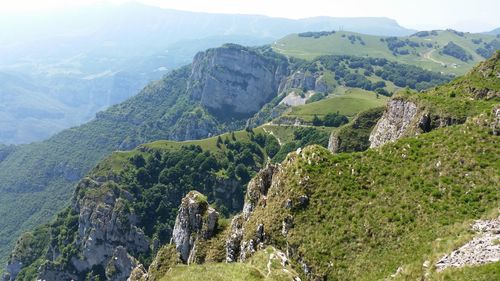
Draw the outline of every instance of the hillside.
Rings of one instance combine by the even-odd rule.
[[[32,232],[23,235],[16,245],[7,269],[11,277],[17,276],[18,280],[31,280],[38,276],[51,280],[60,280],[68,278],[79,279],[94,276],[105,278],[100,270],[96,269],[108,261],[116,243],[126,246],[133,251],[134,258],[145,263],[151,261],[159,246],[170,241],[178,202],[189,191],[193,189],[202,191],[223,216],[230,216],[243,207],[244,187],[253,176],[275,155],[279,155],[280,147],[276,139],[261,128],[252,130],[238,131],[200,140],[176,142],[172,141],[159,141],[140,145],[136,150],[115,152],[99,163],[78,185],[70,207],[58,214],[55,220],[48,224],[38,227]],[[314,128],[299,128],[303,135],[300,139],[311,139],[304,145],[317,144],[317,133]],[[76,224],[78,212],[88,213],[86,225]],[[81,243],[80,230],[85,232],[94,243]],[[41,239],[46,239],[46,232],[53,233],[51,244],[40,245]],[[82,249],[85,253],[81,261],[75,261],[73,255]],[[112,225],[110,230],[101,231],[103,220]],[[323,147],[327,144],[328,134],[323,132]],[[122,236],[125,231],[131,237],[135,237],[133,242]],[[101,202],[102,196],[111,196],[113,202],[105,200]],[[50,257],[45,254],[52,251],[61,253]],[[42,263],[45,269],[40,273],[38,267]],[[101,211],[93,211],[97,206]],[[151,243],[158,246],[147,247]],[[125,245],[131,241],[134,245]],[[110,215],[119,219],[115,221]],[[134,224],[131,228],[128,223]]]
[[[200,255],[196,249],[206,247],[205,252],[224,256],[219,261],[239,261],[246,271],[252,269],[247,263],[264,248],[271,245],[287,253],[285,264],[291,264],[303,280],[496,280],[500,274],[498,264],[500,249],[498,232],[500,225],[498,207],[500,202],[499,185],[499,115],[500,89],[498,74],[500,67],[500,51],[493,58],[474,68],[469,74],[435,90],[419,93],[408,93],[394,100],[416,103],[416,114],[408,115],[401,106],[398,117],[393,115],[390,101],[376,128],[388,124],[399,128],[404,134],[365,152],[332,154],[322,148],[313,146],[294,152],[279,166],[266,166],[248,185],[243,212],[235,217],[226,231],[193,245],[191,255]],[[437,127],[419,127],[415,121],[455,118],[455,123],[442,123]],[[187,266],[163,263],[160,272],[170,272],[164,277],[175,278],[171,273],[181,273]],[[216,268],[221,273],[230,273],[233,264],[206,263],[207,272]],[[193,279],[203,278],[196,264],[190,272]],[[141,280],[160,280],[150,270]],[[470,102],[457,114],[455,103]],[[434,110],[429,98],[437,99],[439,111]],[[399,118],[408,118],[406,126],[399,127]],[[379,134],[375,128],[371,135]],[[294,276],[282,280],[293,280]]]
[[[96,115],[95,119],[83,125],[66,130],[45,141],[6,149],[0,147],[0,259],[5,258],[15,239],[21,232],[48,221],[53,215],[65,207],[74,189],[74,184],[105,156],[113,151],[131,149],[139,144],[159,140],[193,140],[241,129],[248,125],[255,128],[274,119],[290,108],[281,102],[287,97],[299,95],[304,91],[319,98],[314,103],[312,98],[304,108],[322,106],[322,114],[335,113],[342,104],[335,101],[345,100],[350,112],[339,111],[351,117],[361,110],[382,104],[387,99],[382,95],[388,95],[403,87],[418,89],[434,86],[449,80],[449,77],[414,67],[377,59],[366,59],[348,56],[325,56],[316,61],[290,60],[266,47],[248,48],[228,43],[220,48],[210,49],[195,56],[192,64],[171,72],[160,80],[149,84],[137,95]],[[275,161],[282,160],[287,153],[309,142],[301,139],[303,134],[292,129],[287,134],[288,145],[282,147]],[[418,81],[405,79],[404,74],[410,72],[422,78]],[[278,134],[284,131],[280,126],[270,126]],[[316,143],[327,142],[328,138],[321,135]],[[329,134],[333,127],[324,127],[323,133]],[[370,90],[381,91],[379,98]],[[340,72],[337,64],[345,65]],[[311,116],[297,116],[306,120]]]
[[[499,39],[491,35],[466,33],[449,30],[443,31],[421,31],[410,36],[398,37],[381,37],[341,31],[332,33],[304,33],[289,35],[275,42],[272,46],[274,50],[285,55],[309,60],[322,55],[353,55],[367,57],[385,58],[389,60],[412,65],[439,72],[458,75],[463,75],[479,62],[491,56],[496,50],[500,49],[500,43]]]
[[[190,88],[197,80],[191,77],[192,66],[186,66],[169,74],[162,79],[147,86],[136,96],[103,112],[98,113],[94,120],[84,125],[66,130],[45,141],[16,147],[13,152],[4,157],[0,163],[0,257],[4,258],[14,239],[23,231],[46,221],[67,205],[74,188],[74,183],[84,175],[103,157],[113,151],[130,149],[141,143],[161,139],[181,140],[203,138],[211,135],[244,127],[244,119],[240,116],[232,115],[228,112],[222,121],[208,111],[212,109],[202,101],[203,92],[195,96]],[[265,94],[272,95],[277,82],[264,75],[279,65],[279,60],[270,60],[273,54],[267,55],[240,47],[225,47],[216,55],[221,58],[227,55],[243,54],[240,59],[253,59],[254,68],[233,70],[233,74],[241,73],[256,76],[255,81],[248,85],[261,85],[267,87]],[[229,88],[220,87],[220,95],[239,88],[237,84],[232,84],[230,79],[225,82]],[[194,63],[199,67],[205,66],[203,53],[200,53]],[[265,103],[268,96],[264,96],[262,100],[256,102]],[[223,66],[225,62],[221,61],[218,65]],[[286,64],[282,71],[286,74]],[[255,94],[250,89],[247,93]]]
[[[17,280],[30,280],[34,277],[57,280],[99,277],[108,280],[125,280],[131,272],[140,280],[147,280],[144,268],[149,266],[151,278],[181,278],[187,274],[192,278],[203,278],[204,274],[226,273],[237,278],[249,275],[262,281],[262,254],[273,269],[273,256],[291,275],[279,277],[288,280],[298,274],[303,280],[334,279],[342,280],[415,279],[426,276],[431,280],[451,277],[455,279],[488,280],[498,276],[497,267],[488,264],[471,268],[437,270],[437,264],[443,256],[472,238],[468,225],[478,219],[497,219],[499,198],[497,187],[499,182],[498,108],[500,90],[498,71],[500,67],[500,51],[494,57],[474,68],[470,73],[447,84],[422,93],[407,91],[391,99],[368,139],[374,148],[364,152],[333,154],[317,146],[297,149],[279,165],[264,165],[269,152],[270,135],[263,141],[246,131],[198,142],[199,147],[162,141],[140,146],[132,152],[116,152],[98,165],[79,183],[70,207],[58,215],[55,221],[23,236],[18,242],[9,262],[8,273],[19,273]],[[243,202],[244,182],[260,168],[262,168],[248,184]],[[274,254],[258,252],[269,245],[279,250]],[[207,264],[193,267],[175,264],[180,261]],[[233,217],[230,224],[226,217],[243,208],[242,213]],[[254,133],[265,132],[267,124]],[[242,264],[215,263],[246,261]],[[171,237],[174,245],[166,245]],[[50,246],[40,242],[51,240]]]

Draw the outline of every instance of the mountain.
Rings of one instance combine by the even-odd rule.
[[[163,9],[132,3],[120,5],[96,5],[45,14],[3,15],[0,19],[0,92],[3,103],[0,112],[1,120],[0,143],[17,144],[43,140],[66,128],[79,125],[92,119],[96,113],[133,96],[149,82],[160,78],[169,71],[189,63],[196,53],[205,49],[216,47],[229,42],[252,46],[268,44],[289,33],[313,30],[329,30],[343,27],[349,30],[382,35],[404,35],[414,32],[398,25],[395,21],[384,18],[315,18],[294,20],[253,15],[234,15],[197,13]]]
[[[323,55],[351,55],[382,58],[397,62],[419,66],[429,70],[456,75],[463,75],[479,62],[492,56],[495,51],[500,49],[500,40],[494,36],[482,34],[475,34],[450,30],[436,31],[421,31],[409,36],[397,37],[390,37],[366,35],[349,32],[308,32],[289,35],[277,41],[272,46],[274,50],[285,55],[305,59],[310,59]]]
[[[134,280],[180,279],[187,275],[194,280],[217,274],[229,280],[242,279],[249,275],[258,281],[278,273],[277,278],[315,280],[329,279],[350,280],[442,278],[449,275],[455,280],[488,280],[497,277],[496,263],[455,270],[451,261],[457,254],[446,255],[456,247],[474,238],[469,246],[478,256],[464,258],[460,263],[484,263],[487,252],[476,243],[496,247],[498,216],[498,152],[500,86],[497,74],[500,68],[500,51],[490,59],[475,67],[470,73],[447,84],[422,92],[406,90],[389,101],[383,114],[375,114],[379,119],[373,127],[368,139],[372,148],[364,152],[334,154],[317,146],[301,148],[288,155],[281,165],[266,165],[248,184],[244,202],[235,203],[231,190],[244,191],[240,180],[238,189],[230,189],[218,180],[242,179],[247,176],[242,165],[230,174],[227,170],[240,161],[263,164],[260,149],[269,149],[265,142],[260,146],[249,130],[208,140],[181,144],[163,141],[142,145],[132,152],[116,152],[98,165],[79,183],[70,206],[52,222],[24,235],[17,243],[8,265],[9,280],[17,275],[17,280],[30,280],[34,277],[51,280],[102,278],[109,280],[126,280],[131,272]],[[202,105],[206,87],[217,90],[229,69],[212,66],[218,73],[205,68],[222,53],[234,59],[234,52],[243,52],[240,58],[247,58],[250,50],[229,44],[221,49],[207,51],[194,59],[192,75],[209,74],[195,81],[206,81],[191,88]],[[282,62],[277,55],[264,52],[260,59],[273,61],[278,70]],[[244,113],[228,97],[226,107],[237,116]],[[474,225],[486,237],[470,234],[468,225],[478,219]],[[229,221],[223,218],[243,205],[242,212]],[[216,114],[221,109],[209,102],[203,105]],[[201,67],[202,73],[194,71],[204,58],[212,58]],[[240,69],[234,82],[223,85],[233,88],[242,74]],[[203,151],[211,147],[220,157],[220,163],[214,155]],[[132,107],[122,106],[119,112],[132,111]],[[268,259],[267,274],[260,271]],[[253,85],[239,85],[240,89],[252,89]],[[188,192],[191,188],[207,194]],[[241,141],[249,141],[247,150]],[[176,263],[195,263],[188,266]],[[173,209],[181,203],[177,213]],[[111,113],[101,115],[111,118]]]
[[[373,60],[347,56],[325,56],[312,63],[300,60],[290,60],[274,52],[268,47],[249,48],[228,43],[220,48],[210,49],[195,56],[192,64],[170,72],[163,78],[147,86],[136,96],[97,114],[95,119],[83,125],[66,130],[45,141],[31,144],[0,148],[3,155],[0,162],[0,220],[2,256],[6,257],[6,253],[21,232],[48,221],[53,215],[67,206],[76,182],[111,151],[131,149],[142,143],[163,139],[174,140],[188,140],[204,138],[245,127],[256,127],[282,115],[281,123],[291,118],[311,127],[312,116],[310,112],[314,110],[327,131],[346,122],[360,111],[385,104],[387,98],[369,91],[380,90],[383,95],[400,88],[391,82],[402,77],[403,73],[413,73],[423,79],[419,85],[425,88],[448,81],[449,77],[414,67],[377,59]],[[283,125],[269,124],[263,128],[275,135],[282,146],[276,159],[283,159],[287,153],[310,142]],[[302,105],[296,111],[284,100],[293,100]],[[317,100],[306,104],[306,95]],[[416,83],[401,86],[418,88]],[[335,70],[338,63],[346,66]],[[304,99],[299,95],[305,90]],[[326,147],[328,139],[327,135],[324,139]],[[18,208],[27,204],[30,208]],[[310,136],[312,140],[321,138]],[[377,76],[375,70],[381,71]]]
[[[484,32],[487,34],[496,36],[500,34],[500,27],[498,28],[496,28],[488,32]]]

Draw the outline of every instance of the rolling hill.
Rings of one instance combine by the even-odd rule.
[[[385,58],[389,60],[417,66],[434,71],[457,75],[463,75],[479,62],[491,56],[495,50],[500,49],[500,43],[499,39],[491,35],[466,33],[451,30],[443,31],[421,31],[409,36],[399,37],[386,37],[367,35],[341,31],[332,33],[313,33],[292,34],[277,41],[272,45],[274,50],[288,56],[311,60],[322,55],[352,55],[366,57]],[[451,42],[457,46],[458,52],[453,49],[447,53],[444,48]]]

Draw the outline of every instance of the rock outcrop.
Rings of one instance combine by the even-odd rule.
[[[438,115],[429,113],[426,109],[419,107],[419,105],[412,101],[402,98],[395,98],[390,100],[382,117],[375,126],[369,137],[370,144],[370,148],[378,147],[386,143],[395,141],[401,138],[416,135],[420,133],[428,132],[435,129],[465,122],[465,118],[461,119],[456,119],[451,117]]]
[[[332,152],[333,153],[337,153],[339,150],[340,139],[339,138],[338,133],[334,132],[333,131],[330,135],[328,145],[328,150]]]
[[[295,72],[287,78],[281,91],[285,92],[289,90],[295,89],[299,89],[305,92],[309,91],[313,91],[323,93],[327,93],[332,90],[325,81],[323,74],[319,72],[310,73],[309,71],[300,70]]]
[[[437,262],[436,267],[439,272],[449,267],[461,267],[469,265],[478,265],[488,263],[496,262],[500,261],[500,217],[496,219],[483,221],[481,220],[475,222],[472,226],[472,230],[478,233],[478,235],[458,249],[443,257]]]
[[[182,200],[176,220],[172,236],[171,243],[175,244],[176,250],[180,253],[180,257],[183,262],[188,264],[193,260],[196,249],[196,244],[199,238],[208,239],[214,235],[217,226],[218,214],[214,209],[209,206],[205,196],[200,193],[195,191],[190,191]]]
[[[72,238],[66,240],[62,243],[55,242],[60,232],[53,233],[48,231],[46,236],[48,247],[45,254],[41,253],[30,254],[35,257],[43,255],[46,261],[43,265],[37,268],[37,280],[79,280],[81,276],[86,276],[94,271],[96,267],[103,269],[105,280],[114,281],[126,280],[139,262],[134,258],[149,251],[149,240],[141,229],[137,228],[138,220],[128,203],[133,200],[133,195],[124,190],[117,187],[112,176],[108,177],[84,178],[78,183],[73,203],[68,212],[77,218],[71,228],[65,229]],[[19,260],[14,254],[9,263],[5,280],[14,280],[27,257],[21,256]],[[26,239],[21,239],[19,247],[24,249],[31,245],[29,234]],[[64,263],[60,263],[61,257],[68,260]],[[72,251],[72,255],[67,255],[68,247]]]
[[[95,181],[89,178],[82,180],[78,189],[98,186],[102,195],[97,197],[91,196],[84,196],[75,201],[74,208],[79,214],[77,246],[81,254],[72,258],[70,263],[80,272],[84,272],[89,270],[96,265],[107,265],[111,268],[106,268],[106,277],[110,280],[124,280],[123,276],[128,277],[133,268],[137,265],[136,261],[129,253],[136,255],[148,251],[149,247],[149,243],[148,239],[140,229],[136,226],[138,222],[136,216],[126,205],[125,200],[132,200],[132,195],[125,191],[106,187]]]
[[[260,110],[262,106],[276,96],[282,80],[288,73],[288,64],[285,58],[280,56],[268,57],[254,50],[233,44],[227,44],[222,47],[201,52],[196,55],[193,61],[189,87],[192,97],[201,101],[202,105],[218,115],[231,116],[249,116]]]
[[[371,148],[380,146],[388,142],[394,141],[408,134],[410,129],[414,128],[415,124],[415,119],[418,112],[418,108],[416,104],[410,101],[399,99],[392,99],[388,104],[382,117],[373,130],[369,138]]]
[[[265,204],[266,196],[269,189],[272,183],[273,177],[279,167],[275,165],[268,165],[257,174],[249,183],[247,187],[247,192],[245,197],[245,201],[242,213],[234,217],[231,223],[229,236],[226,240],[226,262],[234,262],[240,260],[245,260],[248,255],[256,251],[258,247],[265,239],[265,233],[264,226],[261,224],[257,225],[255,232],[254,238],[245,241],[243,238],[244,230],[245,232],[244,225],[251,215],[259,203]]]

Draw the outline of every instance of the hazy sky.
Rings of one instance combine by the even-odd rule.
[[[367,16],[381,16],[395,19],[403,26],[422,30],[429,29],[436,29],[453,28],[458,30],[475,32],[490,30],[500,26],[500,0],[414,0],[410,1],[402,0],[304,0],[300,1],[290,0],[136,0],[139,2],[160,7],[202,12],[223,13],[258,14],[278,17],[299,18],[318,16],[348,17]],[[0,13],[27,12],[36,12],[57,10],[84,5],[109,2],[117,4],[125,2],[135,2],[126,0],[0,0]]]

